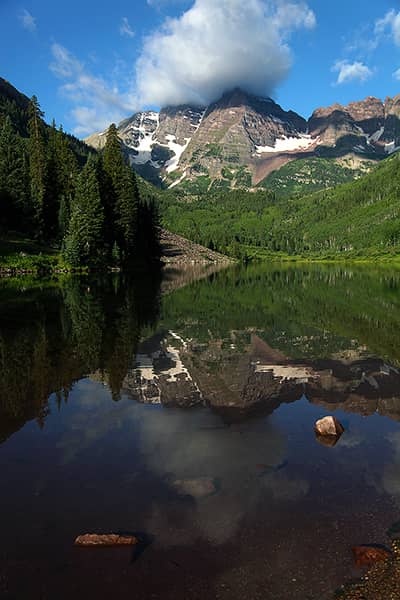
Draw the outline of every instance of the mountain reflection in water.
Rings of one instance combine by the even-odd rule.
[[[247,268],[235,267],[192,282],[192,276],[128,278],[119,274],[100,278],[75,277],[58,280],[5,280],[0,283],[0,465],[2,480],[0,563],[0,596],[36,598],[124,597],[135,589],[135,598],[198,598],[329,599],[344,580],[358,575],[352,564],[349,546],[359,543],[386,543],[385,530],[399,518],[400,492],[400,372],[400,295],[400,272],[389,268],[321,267],[283,267],[256,265]],[[70,540],[87,531],[143,531],[155,541],[129,569],[122,554],[74,554]],[[316,419],[334,411],[347,430],[333,449],[317,445],[312,427]]]

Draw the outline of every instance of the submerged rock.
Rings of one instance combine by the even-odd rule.
[[[183,495],[187,495],[191,496],[195,498],[202,498],[214,494],[217,490],[216,484],[214,479],[203,477],[200,478],[180,480],[176,480],[173,484],[173,486],[179,494]]]
[[[120,546],[127,545],[131,546],[139,543],[139,540],[134,536],[123,535],[113,534],[86,534],[76,537],[74,544],[78,546],[88,547],[103,546]]]
[[[327,416],[322,419],[318,420],[315,424],[315,433],[319,436],[332,436],[338,438],[344,433],[344,428],[341,424],[335,417],[331,416]]]
[[[353,547],[352,550],[354,557],[356,567],[370,566],[378,562],[388,560],[391,556],[391,552],[385,548],[377,546],[362,545]]]
[[[344,586],[338,592],[336,597],[342,600],[398,600],[400,597],[400,541],[396,540],[392,542],[393,554],[389,554],[388,559],[374,563],[368,571],[367,574],[358,581]]]

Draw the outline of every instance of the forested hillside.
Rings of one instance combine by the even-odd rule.
[[[260,191],[253,193],[242,191],[226,192],[189,199],[172,193],[161,195],[161,208],[165,226],[200,243],[207,245],[219,251],[231,253],[237,256],[274,253],[325,258],[331,257],[396,256],[400,249],[400,159],[397,154],[383,162],[370,173],[356,181],[305,196],[280,198],[271,191]]]
[[[396,155],[383,162],[370,174],[354,182],[343,185],[302,198],[294,199],[282,204],[282,218],[274,223],[272,238],[267,245],[268,249],[285,251],[289,253],[314,253],[323,255],[330,254],[378,255],[383,254],[396,255],[400,249],[400,156]]]
[[[49,267],[62,263],[66,267],[128,266],[159,257],[158,220],[154,204],[149,197],[141,197],[134,172],[126,163],[114,125],[109,127],[104,151],[97,153],[72,136],[66,134],[53,122],[52,127],[46,124],[37,97],[29,99],[3,80],[0,81],[0,242],[1,265],[5,267],[15,265],[15,256],[8,256],[10,249],[17,248],[21,236],[24,240],[23,260],[17,261],[20,266]],[[39,261],[25,256],[35,252],[43,255]],[[34,241],[36,245],[32,253],[26,240]],[[47,264],[43,257],[46,252],[50,256]],[[60,255],[52,257],[58,250]]]

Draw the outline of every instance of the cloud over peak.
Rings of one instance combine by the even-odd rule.
[[[218,98],[226,90],[238,87],[259,95],[271,95],[279,83],[285,79],[290,69],[292,61],[288,40],[291,33],[297,29],[312,29],[316,23],[314,12],[304,3],[281,0],[223,0],[195,0],[194,5],[178,18],[167,19],[161,28],[145,40],[142,52],[136,64],[136,81],[138,102],[143,105],[150,104],[163,106],[190,103],[205,105]]]

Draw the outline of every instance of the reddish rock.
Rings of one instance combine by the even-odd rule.
[[[319,436],[332,436],[338,438],[344,433],[344,429],[340,422],[336,418],[332,416],[327,416],[322,419],[318,420],[315,424],[315,433]]]
[[[131,546],[137,544],[138,540],[135,536],[131,536],[114,534],[86,534],[76,537],[74,544],[78,546],[88,547],[113,546],[122,546],[127,545]]]
[[[388,560],[391,556],[391,552],[383,547],[367,546],[354,546],[352,550],[354,557],[355,564],[357,567],[370,566],[378,562]]]

